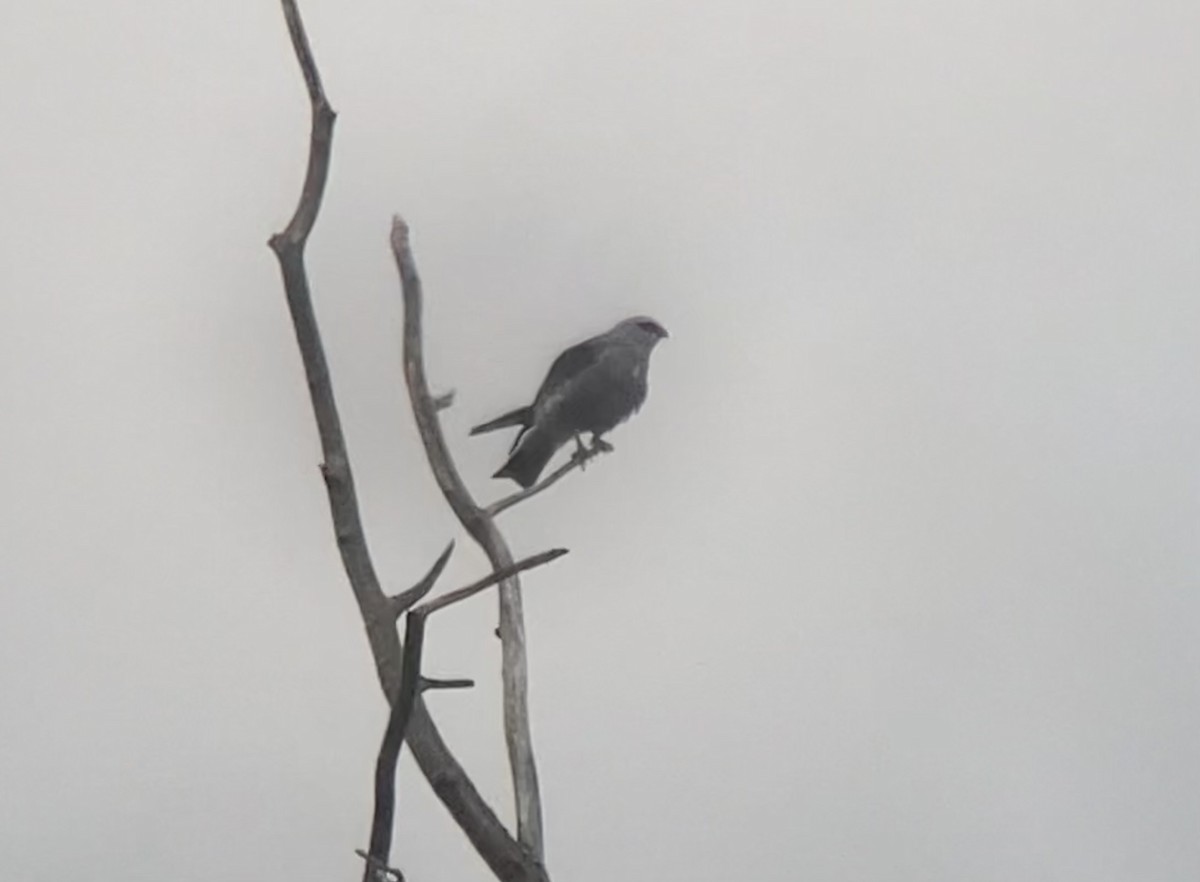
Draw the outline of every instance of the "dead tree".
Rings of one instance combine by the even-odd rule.
[[[366,860],[366,880],[400,876],[389,867],[396,759],[405,740],[433,790],[497,878],[506,882],[546,882],[540,799],[528,719],[525,638],[518,573],[566,553],[560,548],[516,562],[495,520],[501,512],[547,488],[600,451],[594,448],[566,463],[536,485],[486,506],[477,505],[460,476],[441,431],[438,413],[450,404],[451,396],[433,397],[425,377],[421,320],[422,289],[411,248],[408,226],[398,217],[393,220],[391,245],[399,272],[404,306],[404,374],[410,401],[431,470],[441,492],[466,531],[487,555],[494,572],[472,585],[414,608],[433,586],[453,551],[452,541],[421,580],[397,596],[385,595],[369,554],[357,502],[354,481],[311,298],[304,248],[317,218],[329,170],[335,115],[326,97],[295,1],[282,0],[283,12],[308,95],[312,118],[307,169],[298,204],[286,228],[268,241],[279,262],[287,302],[302,360],[322,450],[321,473],[325,482],[337,544],[348,580],[361,614],[382,690],[392,709],[376,769],[376,804],[370,850],[359,854]],[[468,685],[468,681],[432,681],[420,676],[420,657],[426,618],[434,611],[493,585],[498,583],[505,737],[512,774],[518,835],[514,836],[504,827],[445,744],[420,694],[428,688]],[[407,612],[406,642],[402,651],[396,621]]]

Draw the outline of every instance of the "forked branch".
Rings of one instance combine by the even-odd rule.
[[[391,609],[397,618],[427,595],[444,569],[454,548],[454,543],[452,539],[444,551],[418,583],[400,594],[388,598]]]
[[[281,0],[291,42],[306,86],[312,117],[307,170],[298,205],[286,228],[269,239],[280,265],[286,298],[303,364],[323,454],[322,466],[336,538],[343,565],[362,616],[381,685],[390,702],[400,686],[401,650],[390,602],[382,590],[367,549],[350,464],[334,398],[324,351],[314,314],[303,251],[318,214],[328,175],[335,115],[326,98],[295,0]],[[447,748],[418,695],[414,700],[406,735],[415,759],[438,796],[496,876],[504,882],[547,882],[542,864],[512,838]]]
[[[412,253],[408,225],[398,215],[392,219],[391,244],[401,281],[404,310],[403,348],[405,377],[415,418],[432,473],[442,493],[463,526],[486,553],[493,569],[500,572],[513,565],[513,556],[489,512],[476,504],[457,470],[442,433],[435,399],[431,396],[424,366],[422,319],[422,286]],[[499,631],[502,647],[502,672],[504,727],[514,789],[519,842],[540,863],[544,861],[541,804],[529,722],[527,664],[520,583],[515,573],[499,584]]]
[[[567,553],[566,548],[550,550],[526,559],[502,572],[494,572],[469,585],[410,609],[405,617],[405,634],[401,677],[377,759],[375,775],[375,800],[369,849],[363,882],[376,882],[388,872],[394,872],[389,867],[395,808],[395,781],[398,758],[419,693],[427,689],[465,688],[474,685],[468,680],[433,680],[424,677],[421,670],[426,621],[431,614],[462,601],[500,582],[518,571],[546,564]]]
[[[566,548],[556,548],[524,559],[510,566],[494,572],[465,587],[455,590],[423,604],[420,608],[426,614],[432,613],[465,599],[513,576],[517,573],[548,563],[568,553]]]

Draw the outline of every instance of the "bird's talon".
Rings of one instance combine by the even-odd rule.
[[[579,435],[575,435],[575,439],[576,449],[572,457],[573,461],[578,463],[581,470],[585,470],[589,452]]]

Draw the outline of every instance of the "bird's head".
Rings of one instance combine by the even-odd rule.
[[[655,320],[646,316],[635,316],[624,320],[617,325],[614,330],[640,344],[651,348],[660,340],[669,336],[665,328]]]

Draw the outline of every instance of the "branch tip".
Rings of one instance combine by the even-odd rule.
[[[391,233],[391,242],[393,249],[405,251],[409,250],[410,229],[408,225],[400,215],[396,214],[393,218]]]
[[[455,547],[455,543],[452,539],[428,571],[416,585],[399,594],[388,598],[389,604],[393,613],[397,618],[412,607],[431,591],[446,566]]]
[[[547,564],[568,553],[567,548],[555,548],[526,558],[511,565],[497,570],[469,585],[450,592],[413,609],[411,613],[426,616],[466,599],[492,586],[505,581],[523,571]]]
[[[486,554],[494,571],[513,565],[512,553],[486,511],[477,505],[459,474],[442,431],[425,372],[421,318],[423,294],[422,285],[410,244],[409,226],[399,215],[393,216],[390,240],[398,271],[403,305],[403,360],[405,380],[413,413],[430,468],[440,490],[461,524]],[[514,790],[518,842],[525,857],[521,866],[543,875],[541,864],[544,852],[540,797],[529,722],[528,679],[519,583],[514,579],[502,582],[499,592],[499,616],[503,632],[501,675],[503,687],[504,730]],[[461,592],[423,607],[429,612],[468,595]]]

